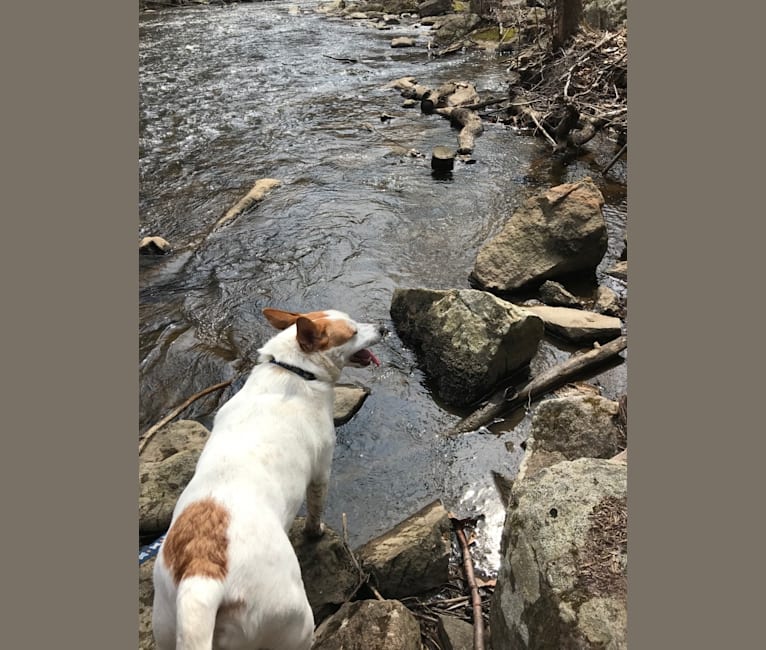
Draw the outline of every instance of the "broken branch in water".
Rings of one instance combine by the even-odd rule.
[[[272,189],[280,185],[282,182],[276,179],[265,178],[258,180],[247,194],[242,198],[217,221],[213,228],[213,230],[244,212],[254,204],[259,201]]]
[[[356,59],[348,58],[343,58],[335,57],[323,54],[322,56],[330,59],[344,63],[349,63],[354,64],[360,62]]]
[[[173,409],[159,421],[154,425],[147,429],[140,439],[138,453],[140,454],[146,446],[151,438],[166,424],[178,415],[191,404],[198,399],[214,391],[225,387],[231,384],[234,379],[230,379],[208,387],[191,396],[181,404]]]
[[[560,386],[571,381],[576,377],[615,356],[627,347],[627,336],[620,337],[601,346],[590,350],[575,353],[568,359],[542,373],[528,382],[520,390],[505,389],[498,391],[491,396],[487,403],[459,422],[448,432],[451,435],[473,431],[492,422],[498,416],[508,413],[538,397],[543,395]]]

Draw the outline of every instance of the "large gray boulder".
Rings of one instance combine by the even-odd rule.
[[[578,271],[594,271],[607,251],[608,238],[602,208],[605,199],[590,177],[577,182],[560,185],[527,199],[507,222],[500,233],[480,249],[471,276],[478,285],[491,291],[510,292]]]
[[[452,9],[452,0],[425,0],[418,5],[418,14],[422,17],[434,16],[444,14],[450,12]]]
[[[602,459],[582,458],[577,460],[560,462],[514,483],[512,503],[507,513],[501,544],[501,559],[496,588],[492,598],[490,615],[493,648],[526,648],[544,650],[552,648],[627,649],[627,465]]]
[[[421,650],[420,626],[412,613],[400,602],[393,600],[364,600],[347,603],[335,614],[323,622],[317,629],[312,650]]]
[[[448,513],[441,502],[437,500],[429,504],[385,533],[367,542],[355,551],[363,569],[371,574],[372,581],[383,596],[389,598],[400,598],[417,595],[442,585],[449,580],[449,564],[452,528]]]
[[[391,312],[397,331],[404,342],[415,349],[422,368],[432,380],[437,394],[445,402],[458,406],[468,406],[478,401],[514,371],[527,364],[536,353],[544,331],[543,321],[527,311],[486,292],[471,289],[459,290],[397,289],[393,293]]]

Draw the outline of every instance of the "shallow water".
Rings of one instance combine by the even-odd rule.
[[[471,80],[483,94],[505,90],[507,60],[483,52],[429,60],[425,48],[391,49],[391,37],[414,33],[425,45],[429,29],[402,26],[386,32],[315,13],[313,2],[274,2],[149,12],[140,15],[140,236],[159,235],[170,241],[175,251],[167,257],[140,257],[140,431],[194,392],[227,378],[239,378],[228,391],[199,400],[183,414],[209,424],[217,404],[235,390],[255,358],[255,349],[272,333],[260,313],[267,306],[306,311],[334,306],[359,319],[384,323],[393,333],[375,348],[382,368],[345,370],[344,381],[366,385],[373,391],[360,412],[339,430],[326,520],[337,530],[346,511],[351,545],[362,543],[438,497],[459,517],[484,514],[477,548],[479,572],[493,573],[504,512],[489,470],[515,475],[530,421],[528,414],[504,435],[468,434],[452,440],[441,435],[460,415],[434,401],[413,353],[397,337],[388,311],[394,287],[466,288],[478,248],[500,229],[515,207],[536,190],[591,175],[605,194],[610,246],[598,273],[599,280],[623,294],[626,286],[602,273],[622,252],[627,208],[625,163],[619,162],[605,180],[598,172],[616,150],[613,142],[594,143],[591,154],[565,168],[551,159],[546,141],[487,122],[470,164],[457,163],[450,181],[432,178],[429,159],[403,154],[412,148],[427,155],[435,145],[455,146],[456,133],[443,118],[404,108],[398,91],[383,87],[391,80],[408,75],[431,87],[453,78]],[[213,232],[214,222],[263,176],[283,181],[260,205]],[[611,398],[626,390],[626,363],[594,379]],[[542,368],[567,357],[571,349],[545,343],[534,365]],[[327,57],[358,59],[347,65]],[[395,117],[383,123],[381,112]]]

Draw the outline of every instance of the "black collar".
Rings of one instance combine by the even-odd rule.
[[[282,362],[278,361],[275,359],[271,359],[270,362],[271,363],[286,369],[298,375],[304,379],[309,381],[317,379],[315,375],[310,372],[295,366]]]

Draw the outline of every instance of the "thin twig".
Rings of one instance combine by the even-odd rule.
[[[191,404],[198,399],[210,393],[230,385],[234,379],[230,379],[208,387],[190,397],[181,404],[173,409],[157,423],[145,431],[145,433],[141,436],[138,453],[140,454],[146,446],[149,441],[156,433],[160,429],[178,415]]]
[[[605,175],[618,160],[621,156],[627,149],[627,143],[625,143],[619,151],[605,167],[602,171],[602,175]]]
[[[368,586],[375,596],[377,600],[385,600],[378,590],[375,587],[375,586],[368,582]]]
[[[557,142],[553,138],[544,128],[536,116],[535,111],[530,109],[524,111],[524,113],[528,114],[532,119],[538,128],[545,136],[554,147],[558,146]]]
[[[473,611],[474,629],[474,650],[484,650],[484,637],[481,597],[475,579],[471,555],[462,525],[458,525],[454,528],[461,547],[463,558],[463,565],[467,582],[471,592],[471,598]]]

